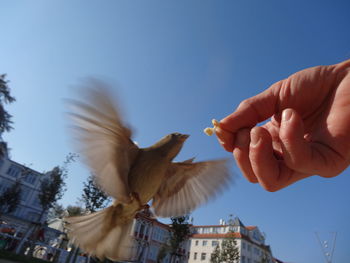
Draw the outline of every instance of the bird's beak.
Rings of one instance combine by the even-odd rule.
[[[186,134],[182,134],[180,137],[181,140],[184,141],[190,136]]]

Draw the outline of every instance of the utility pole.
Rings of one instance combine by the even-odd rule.
[[[334,242],[330,243],[326,240],[325,240],[322,242],[319,236],[318,232],[315,232],[316,237],[318,241],[323,255],[324,255],[326,263],[332,263],[332,260],[334,252],[335,249],[337,232],[333,232],[333,241]]]

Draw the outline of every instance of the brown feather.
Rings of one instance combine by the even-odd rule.
[[[186,214],[193,210],[200,205],[212,198],[226,187],[230,179],[230,174],[228,166],[228,160],[215,160],[217,161],[212,161],[192,163],[185,162],[181,163],[173,163],[169,168],[167,172],[166,177],[158,192],[154,198],[152,204],[155,214],[159,216],[166,217]]]
[[[123,124],[117,107],[112,101],[113,96],[106,86],[99,83],[99,87],[90,87],[83,92],[86,98],[86,102],[70,100],[70,104],[76,111],[70,115],[74,122],[73,131],[75,135],[77,149],[84,159],[85,163],[89,166],[96,177],[97,184],[109,195],[123,202],[130,202],[130,191],[128,183],[128,175],[130,167],[138,153],[139,149],[131,140],[132,131]]]

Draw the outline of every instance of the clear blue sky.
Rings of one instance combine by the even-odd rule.
[[[17,102],[7,108],[14,117],[14,130],[3,136],[12,149],[11,154],[15,161],[26,164],[39,171],[49,170],[54,166],[62,163],[65,155],[72,150],[66,127],[64,98],[72,96],[71,88],[86,76],[99,76],[115,84],[129,123],[135,128],[135,139],[142,146],[148,146],[167,133],[176,131],[191,134],[178,160],[194,156],[199,160],[226,157],[231,155],[222,150],[215,140],[203,134],[202,129],[210,124],[212,118],[220,119],[230,113],[242,100],[263,90],[273,83],[297,71],[310,66],[335,63],[350,58],[350,1],[222,1],[119,1],[115,0],[95,1],[1,1],[1,2],[0,73],[7,73],[11,88]],[[275,256],[283,260],[301,263],[324,262],[314,231],[330,239],[329,232],[334,231],[338,233],[334,262],[343,263],[350,261],[349,196],[350,179],[349,170],[334,179],[309,178],[279,192],[269,193],[243,179],[238,170],[234,168],[240,177],[235,185],[223,195],[192,213],[196,224],[217,224],[220,218],[228,218],[229,214],[238,215],[246,225],[256,225],[264,232]],[[65,205],[74,203],[81,194],[82,184],[89,172],[77,163],[72,166],[67,183],[68,189],[62,201]]]

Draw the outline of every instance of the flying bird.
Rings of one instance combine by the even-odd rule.
[[[73,122],[74,139],[78,151],[86,164],[92,172],[97,185],[108,195],[115,199],[112,205],[100,211],[82,216],[66,218],[68,233],[72,241],[87,253],[102,258],[106,257],[112,260],[130,260],[132,256],[131,248],[132,244],[131,230],[133,220],[137,212],[141,210],[151,201],[154,214],[161,217],[181,216],[188,213],[221,192],[232,178],[229,167],[229,161],[224,159],[199,162],[194,162],[194,158],[181,162],[173,162],[189,135],[178,133],[170,133],[148,148],[139,148],[132,139],[132,132],[123,119],[110,87],[100,81],[94,80],[82,91],[80,100],[70,100],[69,104],[74,109],[69,113]]]

